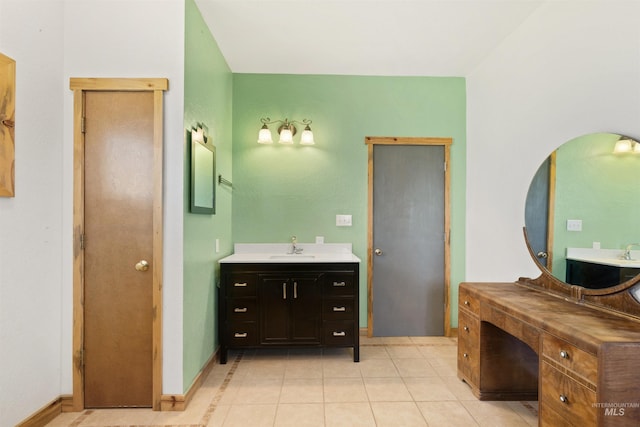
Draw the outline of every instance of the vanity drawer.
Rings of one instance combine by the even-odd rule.
[[[323,322],[323,344],[328,345],[348,346],[354,344],[354,321],[341,321],[331,320]]]
[[[231,297],[248,297],[257,295],[257,285],[258,277],[254,274],[231,274],[227,283],[226,288],[227,295]]]
[[[324,298],[322,304],[322,313],[323,319],[327,320],[354,319],[354,310],[355,302],[353,299],[343,298]]]
[[[458,337],[459,341],[467,341],[475,343],[476,348],[478,343],[480,322],[478,318],[467,313],[463,311],[460,311],[458,317]]]
[[[479,303],[475,297],[470,294],[468,290],[465,289],[463,285],[459,289],[459,306],[476,314],[479,314]]]
[[[571,421],[573,425],[582,425],[589,426],[596,425],[597,415],[594,405],[596,401],[596,392],[573,380],[568,376],[557,370],[548,363],[543,361],[540,368],[541,388],[542,388],[540,396],[541,405],[547,406],[558,414],[563,418]]]
[[[597,373],[597,357],[580,349],[557,337],[546,334],[543,335],[542,352],[543,356],[582,377],[594,384],[596,383]]]
[[[229,347],[242,346],[254,346],[258,344],[257,322],[229,322],[227,329],[227,342]]]
[[[354,277],[352,274],[344,273],[329,273],[325,275],[324,284],[324,296],[348,296],[355,295]]]
[[[227,319],[234,321],[254,321],[258,319],[257,306],[257,298],[231,298],[227,304]]]

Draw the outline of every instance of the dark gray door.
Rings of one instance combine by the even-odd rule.
[[[528,192],[525,207],[525,223],[528,240],[533,252],[539,261],[543,266],[547,266],[550,261],[548,258],[548,250],[547,246],[548,236],[549,195],[550,175],[550,158],[547,158],[543,164],[541,165],[533,179]]]
[[[373,154],[373,336],[438,336],[444,334],[444,194],[445,186],[444,147],[433,145],[375,145]]]

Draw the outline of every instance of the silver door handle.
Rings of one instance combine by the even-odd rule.
[[[382,250],[378,248],[377,247],[374,251],[375,255],[379,256],[383,254]]]
[[[537,257],[541,258],[546,259],[548,256],[547,252],[540,251],[540,252],[536,253]]]

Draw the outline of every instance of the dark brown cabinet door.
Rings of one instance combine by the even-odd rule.
[[[320,336],[321,310],[319,280],[318,276],[309,277],[301,276],[278,276],[266,275],[260,277],[260,295],[261,305],[260,309],[261,327],[260,335],[262,344],[289,342],[320,343]]]

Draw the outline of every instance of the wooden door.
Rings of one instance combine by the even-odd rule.
[[[448,152],[450,140],[444,139],[410,138],[380,138],[382,140],[370,139],[369,188],[370,203],[369,208],[369,334],[377,336],[440,336],[449,334],[449,308],[448,304],[449,284],[449,265]]]
[[[148,269],[153,256],[153,145],[154,95],[150,92],[102,92],[87,91],[85,95],[85,225],[84,244],[85,252],[84,275],[85,315],[84,345],[85,407],[152,407],[152,271]]]
[[[159,78],[70,78],[70,87],[74,92],[74,138],[73,281],[73,411],[80,411],[87,407],[150,406],[156,410],[162,409],[162,299],[163,215],[163,92],[168,89],[168,80]],[[102,375],[103,367],[108,374]]]

